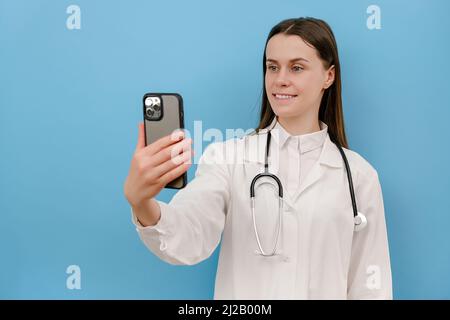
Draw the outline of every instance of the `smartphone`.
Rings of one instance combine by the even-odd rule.
[[[146,93],[143,97],[143,110],[145,134],[145,144],[148,145],[163,137],[171,134],[175,131],[182,130],[184,129],[184,121],[183,100],[181,95],[176,93]],[[175,189],[183,189],[187,184],[187,172],[167,184],[164,188]]]

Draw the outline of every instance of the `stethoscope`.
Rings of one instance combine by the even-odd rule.
[[[274,256],[276,253],[279,238],[281,233],[283,205],[283,187],[281,182],[277,176],[268,172],[268,159],[271,137],[271,130],[269,130],[267,134],[266,150],[265,155],[264,172],[259,174],[254,177],[251,183],[250,189],[251,207],[254,230],[257,243],[260,251],[259,254],[263,256]],[[255,210],[255,185],[258,179],[262,178],[267,177],[273,179],[278,186],[279,207],[277,228],[275,242],[272,252],[268,254],[263,250],[260,239],[256,223]],[[363,214],[357,211],[357,208],[350,167],[346,156],[342,148],[338,143],[334,142],[340,152],[344,162],[346,170],[353,210],[354,230],[356,232],[362,230],[367,224],[367,219]],[[268,183],[270,182],[264,182],[261,184]]]

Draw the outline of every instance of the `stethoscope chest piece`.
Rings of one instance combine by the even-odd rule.
[[[356,216],[354,218],[354,231],[357,232],[363,229],[367,226],[367,219],[363,213],[358,212]]]

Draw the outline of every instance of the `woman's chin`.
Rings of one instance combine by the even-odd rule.
[[[292,106],[278,106],[276,105],[271,107],[274,113],[278,116],[291,116],[295,114],[296,113],[295,110],[298,109]]]

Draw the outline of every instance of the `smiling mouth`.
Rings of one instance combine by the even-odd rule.
[[[297,95],[283,94],[274,94],[276,93],[272,94],[273,96],[274,97],[279,100],[287,100],[297,97]]]

